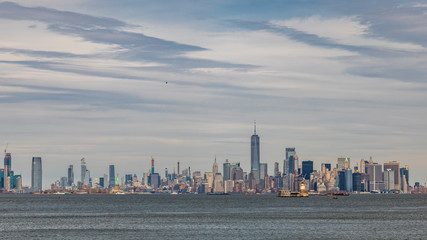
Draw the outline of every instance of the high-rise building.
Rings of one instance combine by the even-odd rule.
[[[32,191],[36,192],[42,190],[42,161],[41,157],[33,157],[32,160],[32,170],[31,181]]]
[[[388,191],[393,190],[395,185],[394,184],[394,180],[395,176],[394,175],[394,171],[391,169],[385,169],[384,172],[384,178],[385,190]]]
[[[213,190],[214,193],[223,193],[224,191],[224,187],[223,178],[221,173],[217,172],[214,177]]]
[[[104,177],[100,177],[99,180],[99,186],[102,188],[106,187],[105,186],[105,178]]]
[[[348,168],[349,169],[344,170],[345,174],[345,190],[348,192],[352,192],[353,190],[353,181],[352,170]]]
[[[366,173],[366,164],[369,164],[369,162],[363,159],[360,161],[360,165],[359,169],[360,173]]]
[[[216,160],[216,156],[215,158],[212,169],[213,176],[217,175],[215,174],[218,173],[218,165]]]
[[[275,162],[274,165],[274,175],[275,177],[279,176],[278,172],[279,174],[279,162]]]
[[[81,181],[83,185],[88,183],[88,180],[86,180],[87,176],[86,178],[87,167],[86,165],[85,158],[82,158],[81,161]]]
[[[394,181],[394,186],[392,186],[392,189],[400,189],[400,170],[399,163],[395,161],[392,162],[384,163],[384,172],[387,169],[391,169],[394,173],[394,178],[393,183]]]
[[[7,166],[8,171],[11,171],[12,168],[11,167],[12,158],[11,157],[11,153],[5,153],[4,162],[4,164],[5,170]],[[7,176],[9,175],[8,173]]]
[[[266,175],[267,177],[268,175],[268,164],[266,163],[260,163],[260,173],[261,179],[264,179]]]
[[[309,160],[305,161],[302,161],[302,174],[305,179],[308,180],[310,179],[310,175],[313,171],[313,161]]]
[[[74,175],[73,166],[71,163],[68,168],[68,186],[72,186],[74,183]]]
[[[400,168],[400,170],[401,188],[400,188],[403,193],[407,193],[409,188],[409,167],[407,166],[404,167],[406,168]]]
[[[228,160],[227,158],[225,163],[223,163],[223,177],[224,181],[230,180],[231,178],[231,165]]]
[[[350,167],[350,158],[346,157],[344,158],[338,158],[338,162],[337,166],[338,170],[342,170],[349,169]]]
[[[362,174],[359,172],[354,172],[353,175],[353,191],[360,192],[362,191]]]
[[[366,165],[367,174],[369,175],[369,190],[372,191],[379,191],[383,190],[384,186],[384,182],[382,180],[382,165],[372,162],[372,165],[371,163],[367,164]]]
[[[4,189],[7,191],[9,191],[13,185],[10,180],[11,166],[11,153],[5,153],[4,162],[4,181],[3,186],[4,184]]]
[[[257,176],[254,177],[257,178],[258,182],[260,179],[260,171],[259,173],[260,167],[260,142],[259,137],[256,133],[256,122],[254,125],[254,133],[251,137],[251,172],[257,172]]]
[[[291,173],[294,174],[296,169],[298,168],[298,161],[296,164],[295,160],[296,152],[295,153],[295,148],[286,148],[285,151],[285,156],[284,165],[283,174],[287,174]],[[296,159],[298,159],[297,157]]]
[[[161,182],[160,181],[160,177],[159,173],[152,173],[149,178],[150,180],[150,184],[153,188],[157,188],[159,187]]]
[[[132,186],[133,180],[133,178],[132,174],[125,174],[125,185],[130,186]]]
[[[115,166],[113,165],[109,165],[109,182],[108,186],[111,188],[113,188],[115,185]]]

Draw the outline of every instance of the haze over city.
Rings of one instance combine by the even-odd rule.
[[[0,144],[9,144],[7,151],[12,153],[12,165],[16,173],[22,174],[24,185],[30,185],[31,159],[35,156],[43,158],[43,187],[48,188],[53,181],[65,175],[69,164],[79,165],[80,159],[84,157],[93,178],[107,173],[109,164],[114,164],[119,174],[131,173],[140,176],[150,168],[150,158],[155,157],[158,171],[167,167],[171,173],[178,160],[184,166],[203,171],[211,169],[215,156],[221,164],[227,159],[250,169],[250,137],[253,133],[253,121],[257,120],[257,133],[260,137],[260,158],[272,171],[274,162],[283,163],[286,147],[296,147],[300,160],[313,160],[317,170],[322,162],[336,163],[338,157],[349,157],[356,163],[371,156],[378,162],[396,161],[410,166],[411,182],[426,183],[427,96],[426,71],[427,59],[427,5],[416,1],[384,1],[378,4],[367,1],[322,2],[308,1],[196,1],[37,1],[0,1],[0,105]]]

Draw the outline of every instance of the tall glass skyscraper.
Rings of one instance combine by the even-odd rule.
[[[297,166],[295,166],[295,161],[294,156],[296,155],[295,148],[286,148],[285,151],[285,157],[283,169],[283,174],[289,175],[287,174],[291,173],[293,174],[295,173],[295,169],[299,167]]]
[[[32,160],[32,169],[31,182],[32,190],[36,192],[37,191],[41,191],[42,189],[42,166],[41,157],[33,157]]]
[[[254,133],[251,137],[251,172],[256,172],[257,174],[256,176],[259,181],[260,177],[260,154],[259,137],[256,133],[256,122],[254,125]]]
[[[88,179],[86,179],[87,166],[86,165],[85,158],[82,158],[81,161],[81,182],[82,184],[86,184],[88,183]]]
[[[73,164],[69,165],[68,170],[68,186],[72,186],[74,182],[74,176],[73,165],[71,165]]]
[[[4,162],[5,170],[7,166],[7,168],[10,172],[11,169],[11,159],[12,161],[11,157],[11,153],[5,153]]]
[[[113,165],[109,165],[109,187],[114,187],[115,185],[115,166]]]

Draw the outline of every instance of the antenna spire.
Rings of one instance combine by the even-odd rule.
[[[256,135],[256,120],[254,120],[254,135]]]

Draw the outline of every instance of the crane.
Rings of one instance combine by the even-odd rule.
[[[8,142],[4,151],[4,153],[6,153],[8,145]]]

